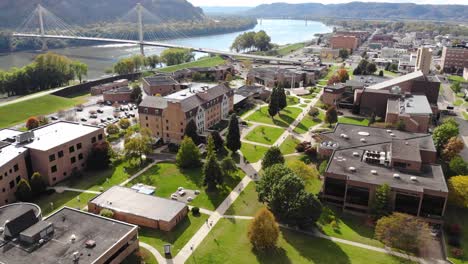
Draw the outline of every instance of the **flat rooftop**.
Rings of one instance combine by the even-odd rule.
[[[411,73],[394,78],[387,81],[381,82],[374,85],[369,86],[368,89],[377,89],[375,90],[383,89],[391,87],[396,86],[401,83],[408,81],[417,79],[424,78],[424,74],[420,71],[416,71]]]
[[[0,263],[11,264],[38,263],[73,263],[73,252],[80,252],[79,263],[92,263],[130,233],[136,230],[137,226],[66,207],[65,207],[43,220],[53,224],[54,228],[54,232],[51,239],[39,247],[26,249],[15,242],[0,243],[0,259]],[[94,240],[97,244],[92,248],[86,248],[85,243],[89,240]],[[73,234],[76,238],[75,242],[70,241]]]
[[[173,100],[181,100],[185,99],[191,95],[195,94],[199,92],[203,92],[207,89],[217,86],[217,84],[197,83],[192,83],[189,87],[189,88],[181,90],[171,94],[164,97],[164,99]]]
[[[429,115],[433,113],[430,104],[425,95],[411,95],[413,96],[406,97],[402,99],[392,99],[388,100],[387,110],[391,113],[404,114],[425,115]]]
[[[36,216],[40,216],[41,215],[41,211],[40,207],[35,204],[29,203],[13,203],[0,207],[0,226],[4,226],[5,222],[14,218],[18,215],[29,210],[33,209],[34,212]],[[1,257],[1,252],[0,255]]]
[[[129,188],[118,186],[114,186],[91,200],[90,203],[96,204],[100,207],[121,212],[125,212],[129,214],[141,216],[150,219],[157,220],[170,221],[186,207],[186,204],[181,202],[155,196],[140,193],[136,190]]]
[[[0,167],[4,165],[17,157],[26,151],[27,151],[27,149],[21,146],[16,145],[14,144],[10,144],[3,142],[0,141]]]
[[[11,139],[15,139],[16,136],[21,134],[25,132],[23,132],[11,129],[1,129],[0,132],[0,141],[10,140]]]
[[[38,128],[34,130],[34,141],[24,146],[28,148],[45,151],[66,143],[75,139],[100,130],[100,128],[98,127],[62,121],[54,123]]]

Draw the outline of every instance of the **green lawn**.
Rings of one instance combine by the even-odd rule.
[[[462,76],[453,75],[449,75],[451,76],[448,76],[448,79],[453,82],[466,82]]]
[[[256,183],[252,182],[244,189],[236,200],[226,212],[225,215],[234,215],[249,216],[253,216],[257,213],[259,209],[260,209],[266,206],[258,201],[258,197],[257,193],[255,189]]]
[[[307,104],[300,104],[299,107],[304,108],[308,107],[307,106]]]
[[[298,98],[294,96],[287,96],[287,104],[288,106],[295,105],[299,104],[299,98]]]
[[[468,113],[465,111],[463,111],[462,114],[464,119],[468,121]]]
[[[463,99],[457,98],[453,103],[454,106],[462,106],[460,105],[464,104],[465,101]]]
[[[325,113],[322,111],[320,111],[318,116],[317,117],[313,117],[307,114],[296,127],[294,130],[294,132],[301,134],[307,133],[310,128],[319,124],[322,123],[325,117]]]
[[[241,151],[246,160],[250,162],[250,163],[254,163],[258,161],[263,158],[264,155],[268,149],[269,148],[261,146],[245,143],[243,142],[241,146]]]
[[[192,62],[175,65],[163,68],[158,71],[165,72],[175,72],[175,71],[187,68],[196,67],[211,67],[220,65],[225,63],[226,61],[222,58],[218,56],[214,56],[216,57],[210,57],[202,58],[198,60]]]
[[[283,55],[281,56],[287,55],[291,53],[304,47],[305,45],[305,43],[294,43],[296,44],[292,44],[284,46],[283,46],[277,49],[278,56],[279,55]]]
[[[368,126],[369,124],[369,120],[367,119],[352,117],[348,117],[344,116],[338,118],[338,123],[347,124],[351,124],[364,126]]]
[[[301,113],[301,109],[294,107],[287,107],[283,110],[276,116],[272,119],[268,113],[268,106],[263,106],[258,110],[247,118],[248,121],[250,121],[268,124],[275,125],[283,127],[288,127],[297,117]]]
[[[290,135],[286,139],[280,146],[280,149],[283,155],[285,155],[295,153],[295,148],[300,142],[299,140]]]
[[[449,226],[452,224],[459,224],[462,230],[461,247],[463,249],[464,255],[459,258],[455,258],[451,253],[452,246],[447,245],[448,256],[451,261],[456,264],[464,264],[468,263],[468,211],[465,207],[465,209],[456,208],[449,204],[445,213],[445,225]],[[449,238],[447,233],[445,237],[447,243]]]
[[[315,174],[310,177],[305,178],[301,177],[305,182],[305,190],[309,192],[317,195],[320,191],[322,187],[323,183],[319,178],[318,176],[319,174],[316,168],[316,165],[312,163],[313,164],[309,164],[309,166],[312,166],[314,171],[315,171]],[[305,153],[300,155],[294,155],[286,157],[285,156],[285,160],[286,166],[291,167],[291,163],[298,161],[303,162],[301,159],[305,157]],[[297,175],[300,176],[302,175]]]
[[[165,232],[160,230],[147,228],[141,228],[139,231],[139,240],[152,246],[160,252],[164,257],[164,244],[172,244],[172,256],[176,255],[206,221],[208,219],[208,215],[201,214],[198,216],[194,216],[190,211],[188,216],[181,222],[170,232]]]
[[[316,95],[315,93],[310,93],[312,94],[305,95],[301,95],[300,97],[308,99],[313,99],[317,96]]]
[[[142,183],[156,187],[155,195],[161,197],[169,198],[172,193],[176,192],[178,187],[182,187],[186,189],[196,190],[200,190],[200,194],[195,197],[191,205],[196,206],[210,210],[214,210],[219,205],[238,183],[244,175],[242,171],[239,171],[229,177],[225,177],[223,185],[218,187],[218,191],[208,192],[206,191],[203,185],[203,176],[200,168],[183,170],[179,170],[175,164],[171,163],[160,163],[155,165],[138,177],[129,183],[127,186],[131,186],[138,183]]]
[[[28,100],[7,105],[0,107],[0,128],[9,127],[26,121],[29,117],[33,116],[37,116],[50,114],[58,111],[64,109],[71,108],[76,105],[84,102],[83,97],[69,98],[62,97],[51,95],[45,95],[40,97],[39,97]]]
[[[192,255],[186,263],[190,264],[205,263],[268,263],[318,263],[322,264],[327,263],[339,264],[360,263],[386,264],[397,263],[405,263],[403,260],[383,253],[368,250],[344,244],[336,243],[329,240],[318,238],[281,228],[281,234],[276,248],[265,252],[254,251],[247,237],[247,232],[250,221],[246,220],[228,219],[221,219],[212,231]]]
[[[264,144],[273,145],[277,140],[283,133],[285,129],[272,127],[264,126],[256,126],[245,138],[246,140],[260,143]]]
[[[378,247],[383,247],[384,245],[379,241],[374,238],[374,227],[367,224],[365,218],[348,214],[344,214],[339,210],[334,208],[330,206],[331,211],[334,213],[336,221],[337,226],[333,226],[332,224],[327,221],[319,221],[318,226],[322,231],[324,233],[329,236],[340,238],[365,244]]]
[[[142,247],[140,247],[138,251],[133,253],[123,260],[122,264],[135,264],[139,263],[139,258],[140,256],[143,260],[145,264],[158,264],[157,260],[156,259],[152,253],[146,249]]]
[[[384,76],[395,77],[399,76],[398,74],[390,71],[384,70]]]
[[[50,195],[44,194],[39,199],[35,199],[35,203],[40,207],[42,211],[42,215],[45,216],[65,206],[82,209],[87,206],[88,201],[95,197],[97,194],[81,193],[69,191],[66,191],[62,193],[54,193]],[[79,201],[77,200],[79,196]]]

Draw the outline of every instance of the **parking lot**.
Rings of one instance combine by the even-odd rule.
[[[198,190],[190,190],[180,187],[171,195],[170,199],[175,200],[186,203],[190,203],[192,201],[199,195],[200,191]]]

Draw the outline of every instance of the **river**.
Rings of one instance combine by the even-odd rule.
[[[89,68],[88,73],[88,79],[98,78],[104,74],[105,69],[109,68],[117,61],[122,58],[135,54],[139,54],[139,47],[134,45],[122,44],[112,44],[108,45],[87,46],[57,49],[51,51],[70,57],[75,60],[79,60],[87,64]],[[265,30],[267,34],[271,37],[273,43],[281,45],[292,43],[301,42],[313,39],[315,33],[328,33],[333,29],[320,22],[308,21],[298,20],[262,19],[255,28],[247,31],[253,31]],[[215,49],[228,51],[234,39],[243,32],[237,32],[225,34],[169,40],[167,42],[186,46]],[[0,54],[0,69],[7,70],[12,67],[21,67],[31,62],[40,51],[25,51],[19,52]],[[149,55],[156,54],[160,54],[163,48],[155,47],[145,47],[145,54]]]

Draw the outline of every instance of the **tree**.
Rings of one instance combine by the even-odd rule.
[[[208,151],[207,158],[205,163],[203,167],[204,182],[204,186],[208,186],[207,187],[208,190],[212,190],[216,189],[217,185],[222,183],[223,181],[223,172],[214,152],[214,144],[212,138],[211,140],[211,147],[212,149]]]
[[[383,70],[380,70],[378,75],[380,76],[378,77],[384,77],[384,73]]]
[[[134,61],[130,58],[126,58],[119,60],[113,67],[114,72],[120,75],[130,74],[131,73],[135,72],[135,68],[136,69]]]
[[[139,85],[135,85],[132,87],[132,91],[130,96],[131,100],[137,104],[140,104],[142,100],[143,96],[142,94],[142,90],[140,86]]]
[[[338,78],[339,82],[343,83],[347,81],[348,79],[349,81],[349,75],[347,70],[343,68],[340,68],[337,73]]]
[[[450,172],[451,175],[464,175],[468,174],[468,163],[461,157],[457,155],[450,160],[448,165]]]
[[[318,173],[318,171],[313,167],[306,164],[302,161],[298,160],[295,160],[295,161],[288,163],[288,167],[291,169],[294,174],[298,176],[305,181],[313,180],[317,180],[319,178]]]
[[[198,134],[198,129],[196,124],[194,120],[192,118],[187,124],[185,130],[185,135],[183,136],[186,136],[192,139],[193,142],[197,145],[198,145],[201,143],[201,139],[199,135]]]
[[[30,184],[30,186],[32,191],[35,196],[37,196],[44,192],[46,189],[46,185],[40,173],[36,172],[35,171],[31,177]]]
[[[278,88],[273,88],[272,92],[269,99],[268,112],[269,114],[272,118],[278,114],[280,110],[279,95],[279,93]]]
[[[343,59],[344,60],[348,58],[349,56],[349,51],[346,49],[340,49],[339,52],[339,57]]]
[[[276,88],[278,89],[277,93],[278,92],[277,96],[279,110],[281,110],[287,107],[287,97],[284,88],[280,87],[282,88]]]
[[[451,88],[455,93],[459,93],[461,90],[460,82],[456,81],[457,82],[453,82],[450,87],[451,87]]]
[[[434,129],[433,134],[433,138],[435,146],[438,150],[442,150],[442,149],[448,141],[450,138],[458,136],[459,132],[458,124],[454,123],[456,121],[446,121]]]
[[[275,164],[265,169],[262,176],[258,182],[256,186],[256,190],[258,194],[258,200],[263,203],[269,203],[271,200],[271,192],[273,187],[280,179],[286,175],[293,173],[291,169],[287,168],[284,164]]]
[[[35,128],[39,127],[40,123],[38,118],[36,117],[31,117],[27,120],[26,124],[26,128],[29,130],[35,129]]]
[[[238,120],[237,116],[233,113],[230,118],[227,135],[226,138],[226,147],[232,151],[232,152],[236,152],[237,151],[241,148],[240,133],[239,127]]]
[[[468,206],[468,177],[465,175],[459,175],[461,176],[456,176],[452,177],[448,180],[449,196],[449,200],[450,202],[458,207],[463,208],[467,208]]]
[[[273,215],[268,209],[262,207],[256,214],[249,226],[248,233],[248,237],[253,247],[257,250],[261,250],[270,249],[275,247],[279,237],[279,232],[280,232],[278,224],[277,224]]]
[[[263,30],[261,30],[255,34],[254,39],[255,46],[258,50],[263,51],[269,50],[271,47],[271,43],[270,45],[271,39],[269,35]]]
[[[207,141],[206,149],[207,153],[207,157],[211,155],[216,155],[215,148],[214,140],[212,136],[210,135],[209,134]]]
[[[334,122],[335,124],[338,120],[338,115],[335,107],[333,106],[327,109],[325,117],[325,122],[329,123],[329,127],[331,127]]]
[[[226,175],[228,175],[232,173],[237,171],[237,166],[235,162],[231,156],[225,156],[227,157],[223,158],[220,164],[223,172]]]
[[[176,163],[178,167],[183,169],[194,168],[199,167],[201,163],[200,160],[200,152],[197,146],[196,146],[191,138],[187,136],[185,136],[181,143],[181,144],[176,156]]]
[[[340,77],[336,74],[332,75],[329,79],[328,78],[327,85],[334,85],[340,83],[341,81]]]
[[[367,63],[366,70],[368,74],[372,74],[377,71],[377,67],[376,66],[374,63],[369,63],[368,65]]]
[[[231,73],[227,73],[229,74],[226,74],[225,81],[227,82],[231,82],[233,79],[233,77]]]
[[[168,66],[180,64],[192,61],[194,57],[193,53],[188,49],[172,48],[171,48],[164,50],[161,54],[160,59]]]
[[[464,148],[464,144],[462,140],[460,138],[456,137],[451,137],[445,145],[442,152],[442,158],[447,161],[449,161],[459,154],[463,149]]]
[[[156,68],[156,67],[160,62],[160,57],[157,55],[153,55],[146,57],[146,64],[152,68],[152,69]]]
[[[99,215],[105,217],[109,218],[113,218],[114,214],[114,212],[108,209],[105,208],[100,210]]]
[[[392,248],[396,248],[416,253],[417,251],[425,246],[425,242],[429,240],[430,231],[428,225],[425,221],[418,219],[417,217],[401,213],[393,213],[392,215],[383,217],[376,222],[375,233],[376,238],[386,245]]]
[[[374,199],[371,206],[372,214],[376,217],[374,218],[379,219],[382,217],[387,215],[390,211],[389,203],[390,195],[390,187],[387,183],[377,187],[376,190]]]
[[[141,134],[138,135],[127,139],[124,145],[125,152],[125,156],[129,159],[135,158],[139,159],[139,164],[141,165],[143,161],[143,155],[148,155],[152,153],[151,138],[145,135]]]
[[[211,135],[214,141],[215,148],[217,152],[220,151],[224,149],[224,141],[219,132],[217,131],[213,131],[212,130]]]
[[[25,179],[21,179],[18,184],[17,187],[17,189],[15,193],[16,199],[23,202],[27,202],[32,200],[32,193],[31,188],[29,184]]]
[[[269,148],[265,154],[263,159],[262,162],[262,169],[265,169],[275,164],[284,164],[285,161],[280,149],[276,146],[272,146],[274,147]]]
[[[81,84],[82,82],[82,78],[88,74],[88,65],[78,61],[74,61],[70,66],[75,75],[78,79]]]
[[[120,128],[125,130],[126,129],[130,127],[131,123],[129,119],[125,118],[119,120],[119,124]]]
[[[111,124],[107,126],[106,131],[109,135],[111,135],[118,134],[120,130],[119,129],[115,124]]]
[[[87,168],[91,170],[100,170],[107,169],[110,163],[110,159],[112,155],[112,149],[110,146],[109,142],[105,141],[100,141],[93,144],[90,152],[87,158]]]

